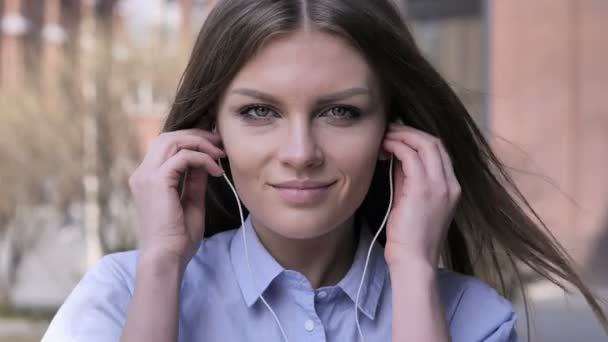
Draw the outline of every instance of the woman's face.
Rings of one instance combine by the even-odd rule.
[[[229,160],[235,185],[242,200],[256,222],[286,238],[303,239],[318,237],[331,231],[350,218],[366,196],[378,158],[386,124],[378,86],[370,68],[362,56],[343,39],[326,33],[301,31],[274,38],[246,63],[229,86],[220,103],[217,125]],[[301,191],[295,188],[316,188]],[[291,181],[295,184],[282,184]]]

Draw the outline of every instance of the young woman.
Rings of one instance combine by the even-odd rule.
[[[515,312],[504,297],[513,286],[521,286],[516,266],[521,262],[556,283],[571,283],[583,293],[604,327],[607,319],[589,290],[573,270],[565,252],[541,224],[524,213],[529,209],[458,98],[420,53],[395,8],[386,0],[223,0],[211,12],[200,33],[164,128],[129,181],[138,212],[141,249],[107,256],[85,275],[55,316],[43,341],[456,341],[516,341]]]

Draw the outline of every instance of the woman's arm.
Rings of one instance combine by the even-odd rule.
[[[178,335],[180,286],[185,267],[200,246],[205,232],[205,197],[208,175],[222,176],[223,171],[215,160],[226,155],[217,145],[221,140],[218,134],[198,129],[187,129],[162,133],[154,140],[143,161],[129,178],[129,184],[138,214],[142,252],[137,268],[134,294],[129,307],[121,342],[143,341],[148,342],[176,342]]]
[[[393,342],[418,341],[441,342],[450,341],[448,331],[439,297],[436,268],[439,262],[441,247],[446,238],[447,230],[460,196],[461,190],[447,153],[440,140],[426,133],[408,126],[397,124],[391,124],[385,138],[383,147],[399,159],[394,170],[395,191],[386,230],[385,258],[390,270],[393,293]]]
[[[392,310],[393,317],[392,332],[392,342],[413,341],[445,342],[450,341],[449,334],[443,308],[440,301],[436,269],[430,265],[420,261],[403,259],[403,262],[391,265],[389,269],[391,277],[393,301]]]
[[[141,254],[137,268],[135,290],[128,311],[128,315],[120,342],[173,342],[177,341],[178,333],[179,303],[181,282],[184,271],[184,266],[179,257],[159,254]]]

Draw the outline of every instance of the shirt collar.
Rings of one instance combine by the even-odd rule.
[[[235,233],[230,244],[230,249],[231,259],[236,276],[238,282],[247,305],[249,307],[257,300],[276,277],[285,270],[268,252],[259,239],[251,222],[251,215],[248,215],[243,225]],[[246,257],[247,251],[249,256],[249,265]],[[251,271],[250,273],[249,266],[251,266]],[[246,246],[244,240],[246,238]],[[242,237],[245,233],[245,238]]]
[[[388,268],[385,261],[383,253],[383,247],[376,241],[371,251],[368,265],[361,290],[359,305],[359,309],[370,319],[374,319],[386,277],[388,273]],[[361,220],[361,228],[359,234],[359,239],[352,266],[344,278],[337,285],[347,294],[354,304],[356,300],[358,291],[366,261],[368,251],[371,245],[373,237],[365,220]]]
[[[249,215],[244,223],[232,238],[230,245],[231,261],[243,296],[248,307],[255,303],[277,276],[285,270],[269,253],[260,241],[251,222],[251,215]],[[361,291],[359,309],[370,319],[374,319],[386,277],[388,269],[384,259],[382,246],[376,242],[370,256],[369,263]],[[372,237],[371,232],[363,220],[359,235],[359,241],[352,266],[344,277],[337,285],[351,300],[354,305]],[[245,235],[253,279],[248,267],[245,252],[245,246],[243,238],[243,231]]]

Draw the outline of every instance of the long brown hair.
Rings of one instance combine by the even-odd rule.
[[[460,100],[446,82],[422,55],[397,9],[387,0],[226,0],[218,2],[207,18],[199,34],[163,131],[170,131],[196,127],[211,130],[222,94],[239,70],[264,42],[276,35],[311,28],[339,36],[349,41],[366,59],[380,80],[389,122],[398,117],[406,124],[439,137],[443,142],[452,160],[456,175],[462,187],[462,196],[454,219],[449,228],[442,260],[446,268],[461,273],[478,277],[506,297],[513,297],[514,290],[520,290],[528,309],[520,268],[522,263],[565,290],[567,282],[580,290],[604,328],[608,333],[608,321],[595,296],[575,271],[571,259],[519,191]],[[241,224],[233,194],[221,178],[209,178],[206,208],[206,237]],[[370,189],[356,215],[363,215],[372,227],[378,227],[388,204],[387,163],[378,163]],[[380,243],[386,242],[382,232]]]

